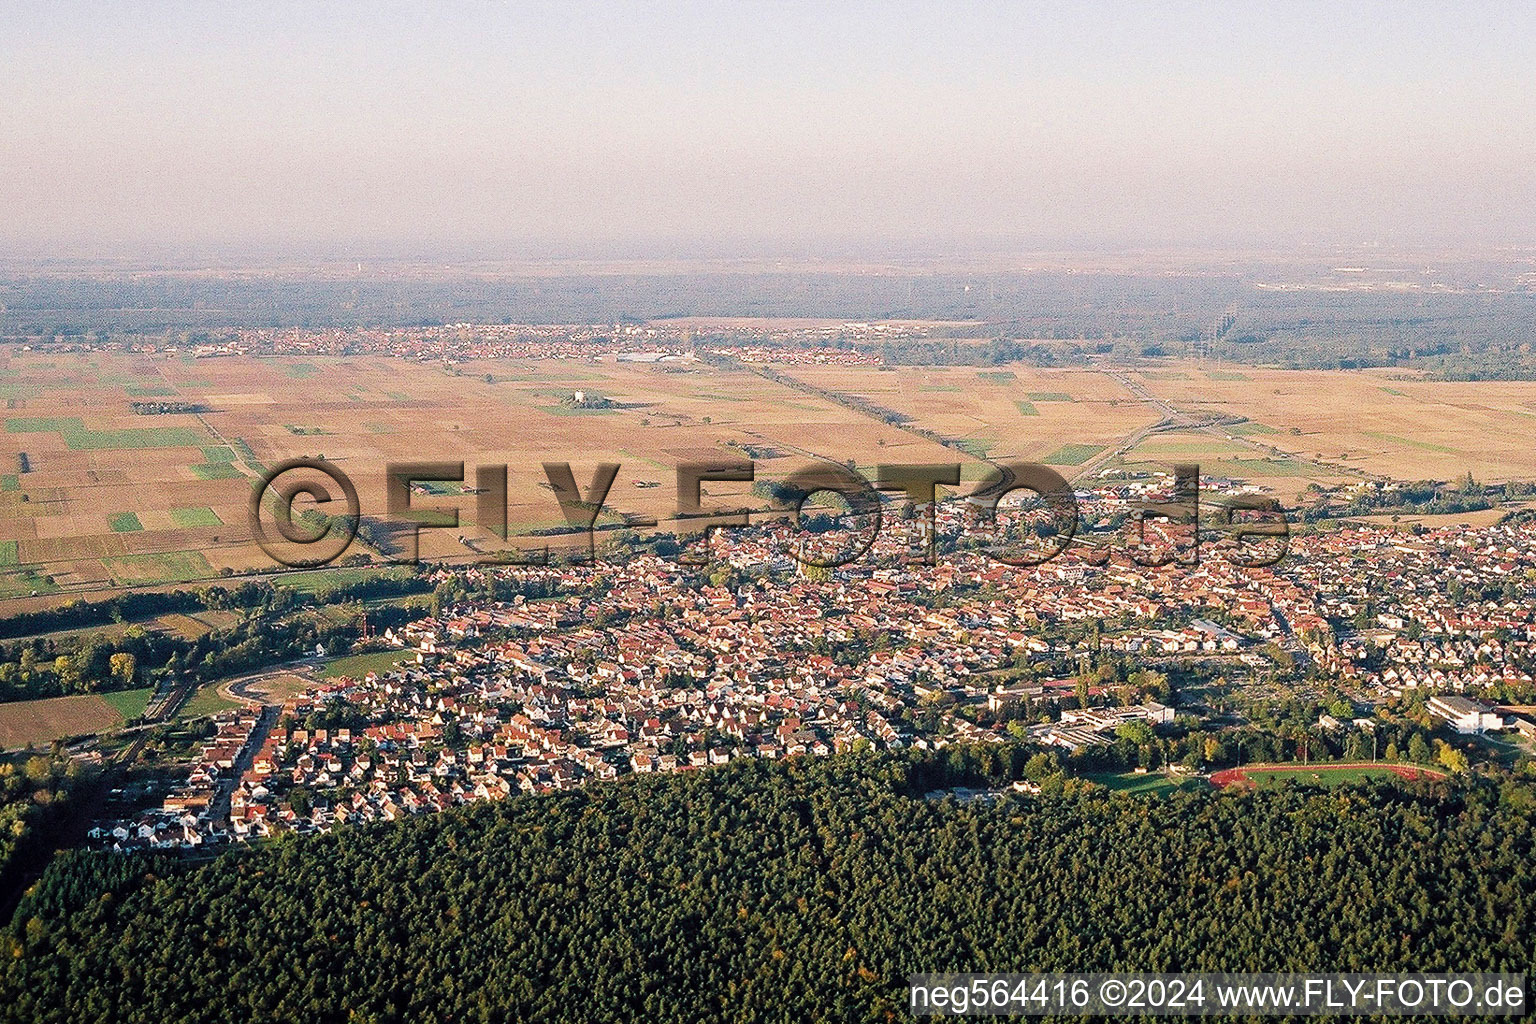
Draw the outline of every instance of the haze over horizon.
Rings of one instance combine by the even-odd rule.
[[[1016,5],[865,5],[830,13],[810,6],[669,4],[645,9],[576,5],[428,8],[278,6],[231,12],[189,6],[6,5],[0,60],[0,254],[25,257],[267,252],[666,257],[858,253],[978,253],[1020,248],[1338,245],[1526,245],[1536,243],[1536,107],[1528,97],[1536,8],[1369,3],[1256,7],[1208,4]]]

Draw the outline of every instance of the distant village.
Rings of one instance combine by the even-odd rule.
[[[659,364],[694,362],[705,356],[727,356],[749,364],[877,366],[885,361],[870,348],[882,342],[928,338],[932,329],[922,323],[833,321],[806,326],[773,327],[734,325],[728,328],[679,323],[545,324],[454,324],[404,329],[338,328],[241,329],[216,338],[186,342],[148,338],[114,341],[62,336],[38,339],[25,348],[51,352],[124,350],[148,354],[186,354],[198,359],[240,356],[318,356],[385,355],[423,362],[461,363],[484,359],[580,359],[613,358],[620,362]],[[144,402],[135,411],[152,414],[157,403]]]

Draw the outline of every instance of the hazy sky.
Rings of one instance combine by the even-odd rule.
[[[996,246],[1266,244],[1307,240],[1532,244],[1536,236],[1536,4],[1288,3],[1129,4],[949,3],[925,4],[350,4],[0,4],[0,250],[22,254],[270,247],[353,252],[506,246],[526,252],[804,251],[858,245]]]

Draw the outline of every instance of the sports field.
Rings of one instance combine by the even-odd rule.
[[[328,662],[318,673],[321,678],[332,679],[343,677],[361,679],[369,672],[383,673],[394,669],[401,664],[415,659],[414,652],[399,650],[387,650],[339,658]]]
[[[1338,786],[1371,779],[1444,779],[1445,772],[1417,765],[1370,763],[1304,765],[1288,764],[1259,764],[1215,772],[1210,777],[1210,783],[1217,788],[1278,785],[1296,782],[1327,786]]]

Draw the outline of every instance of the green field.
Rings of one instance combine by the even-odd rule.
[[[327,663],[318,673],[323,678],[329,679],[345,676],[359,680],[370,671],[382,673],[393,669],[406,660],[414,658],[414,653],[400,650],[389,650],[339,658]]]
[[[1461,454],[1459,449],[1432,443],[1415,440],[1388,433],[1375,431],[1360,431],[1364,435],[1379,440],[1427,451],[1446,454]]]
[[[1298,765],[1262,764],[1219,771],[1211,774],[1210,782],[1219,788],[1245,784],[1263,788],[1296,784],[1336,787],[1371,780],[1391,781],[1426,777],[1442,779],[1447,776],[1443,770],[1416,764],[1377,763],[1364,763]]]
[[[19,478],[18,474],[5,474],[0,476],[0,491],[15,491],[19,490]]]
[[[997,384],[1006,384],[1017,380],[1017,374],[1010,370],[1003,370],[1001,371],[978,371],[978,377],[989,382]]]
[[[985,459],[992,448],[996,446],[998,440],[991,438],[969,438],[959,441],[959,447],[968,454],[978,459]]]
[[[244,706],[239,702],[225,697],[218,692],[219,683],[208,683],[199,688],[182,706],[174,716],[178,719],[201,717]]]
[[[100,694],[102,698],[119,712],[125,720],[130,720],[143,714],[153,690],[149,688],[136,689]]]
[[[462,482],[435,480],[415,480],[415,485],[426,491],[429,495],[438,496],[461,496],[465,493],[464,489],[466,485]]]
[[[14,566],[19,565],[19,542],[15,540],[0,541],[0,566]]]
[[[207,507],[191,507],[171,510],[170,514],[173,520],[178,526],[191,528],[192,527],[222,526],[223,522],[213,510]]]
[[[1319,467],[1309,463],[1291,459],[1278,459],[1274,460],[1255,458],[1251,459],[1221,459],[1208,463],[1201,463],[1201,471],[1207,475],[1237,477],[1305,477],[1317,475],[1320,471]]]
[[[1135,774],[1131,773],[1093,773],[1082,776],[1087,780],[1116,792],[1139,794],[1165,795],[1180,790],[1196,790],[1209,788],[1203,780],[1174,777],[1158,773]]]
[[[1232,426],[1228,429],[1231,434],[1238,436],[1273,434],[1279,432],[1274,428],[1256,421],[1249,421]]]
[[[8,599],[28,596],[34,593],[45,594],[57,592],[60,588],[49,579],[40,575],[29,569],[0,571],[0,599]]]
[[[223,445],[202,446],[205,462],[212,464],[221,463],[230,463],[234,461],[234,452],[230,447]]]
[[[1025,416],[1039,416],[1040,414],[1037,408],[1030,401],[1019,400],[1014,402],[1021,414]]]
[[[265,466],[257,459],[253,450],[245,440],[237,438],[233,443],[234,447],[238,452],[243,461],[258,472],[265,472]]]
[[[600,416],[617,414],[619,410],[610,408],[582,408],[559,405],[550,406],[542,405],[536,407],[552,415],[563,416]]]
[[[206,438],[206,434],[199,428],[180,426],[94,430],[87,429],[80,417],[20,417],[6,419],[6,430],[11,433],[53,432],[62,436],[67,446],[73,450],[89,450],[142,449],[180,447],[199,447]]]
[[[136,513],[131,511],[126,511],[113,514],[109,520],[109,526],[113,532],[137,532],[143,530],[143,526]]]
[[[1044,458],[1043,462],[1050,465],[1069,466],[1077,466],[1083,464],[1105,449],[1105,445],[1096,445],[1076,443],[1070,443],[1061,446],[1049,455]]]
[[[117,585],[151,585],[205,580],[214,574],[204,555],[197,552],[178,552],[137,554],[103,558],[102,563]]]
[[[318,592],[329,588],[346,586],[366,580],[379,578],[399,580],[407,578],[413,574],[413,568],[408,566],[373,567],[357,566],[284,573],[273,578],[273,584],[293,590],[312,597]]]
[[[1030,392],[1026,395],[1031,402],[1074,402],[1075,400],[1070,394],[1059,392]]]
[[[1332,787],[1346,785],[1373,779],[1392,780],[1398,777],[1387,767],[1338,767],[1316,766],[1308,770],[1269,770],[1245,771],[1244,775],[1259,786],[1285,785],[1301,782]]]
[[[235,479],[244,475],[230,462],[211,462],[206,464],[194,465],[190,469],[199,480],[214,480]]]

